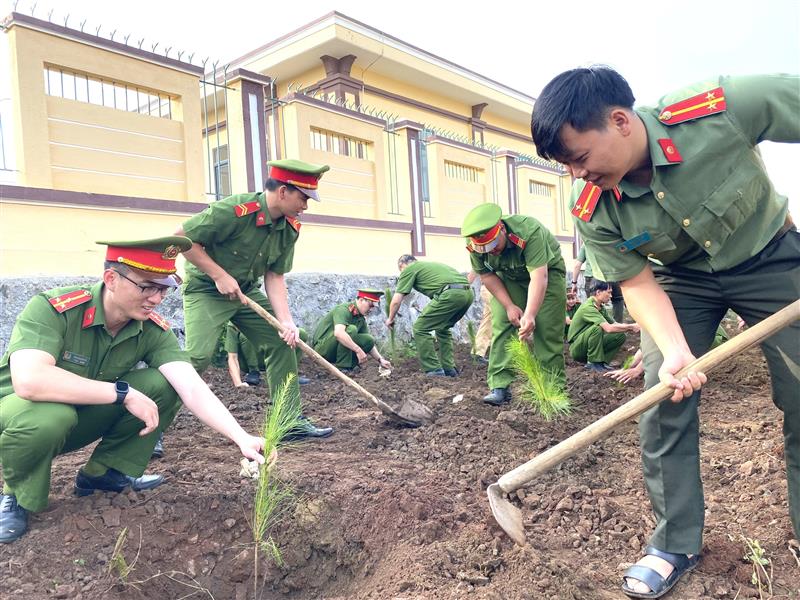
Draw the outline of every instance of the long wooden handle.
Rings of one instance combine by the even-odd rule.
[[[574,454],[587,447],[630,419],[636,417],[655,405],[671,396],[674,390],[663,382],[644,392],[560,443],[502,476],[497,483],[505,493],[513,492]],[[710,372],[736,355],[767,338],[800,318],[800,299],[789,305],[689,364],[675,376],[679,379],[690,371]]]
[[[343,373],[302,340],[298,340],[298,344],[303,352],[319,365],[375,404],[382,411],[390,414],[394,414],[397,412],[387,404],[376,397],[364,388]],[[271,314],[250,298],[246,298],[248,306],[263,318],[278,331],[283,333],[284,329],[283,325]]]

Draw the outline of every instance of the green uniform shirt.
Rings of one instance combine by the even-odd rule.
[[[56,359],[56,366],[85,378],[102,381],[113,382],[127,373],[141,360],[154,369],[173,361],[189,362],[184,352],[180,349],[177,338],[170,330],[166,330],[150,320],[144,322],[132,320],[113,338],[106,332],[102,296],[103,283],[99,282],[93,286],[72,286],[45,291],[33,297],[20,314],[14,326],[6,353],[0,360],[0,398],[13,393],[8,357],[17,350],[36,349],[46,352]],[[91,300],[58,313],[50,303],[49,299],[77,290],[87,290],[93,295]],[[90,320],[86,313],[94,309],[94,317]]]
[[[440,293],[445,285],[452,284],[458,284],[469,285],[466,277],[451,267],[442,263],[425,261],[416,261],[405,267],[399,276],[396,288],[396,293],[409,294],[413,289],[430,298]]]
[[[299,234],[283,217],[272,223],[266,208],[266,199],[263,193],[234,195],[212,203],[204,210],[183,223],[184,234],[194,242],[201,244],[210,257],[235,279],[242,290],[246,292],[258,286],[258,280],[268,271],[278,274],[283,274],[291,270],[295,243]],[[209,276],[187,261],[185,292],[216,291],[216,286]],[[249,211],[245,216],[237,217],[236,206],[257,201],[260,209]]]
[[[596,277],[609,281],[624,281],[641,272],[650,257],[661,263],[706,272],[726,270],[738,265],[761,251],[783,225],[787,212],[788,200],[774,190],[756,146],[762,140],[800,143],[800,77],[787,75],[727,77],[694,85],[662,98],[657,108],[640,108],[636,110],[646,129],[653,173],[649,187],[640,187],[623,180],[619,186],[621,197],[618,202],[611,190],[603,193],[588,223],[575,218],[577,228],[588,246]],[[723,90],[727,110],[670,126],[658,120],[662,108],[720,86]],[[660,141],[669,140],[682,160],[670,163]],[[577,180],[573,190],[573,204],[586,183]],[[619,244],[626,242],[637,247],[620,251]],[[650,240],[636,246],[637,236],[646,236]]]
[[[324,316],[315,329],[313,339],[315,344],[333,334],[335,326],[340,324],[345,326],[352,325],[357,326],[357,333],[368,333],[368,329],[365,317],[358,312],[355,302],[346,302],[336,306]]]
[[[584,269],[584,277],[586,278],[593,277],[591,262],[587,259],[586,246],[582,245],[580,249],[576,261],[583,263]]]
[[[614,323],[613,319],[608,313],[605,307],[597,308],[595,304],[594,299],[590,297],[582,303],[572,318],[568,334],[568,341],[572,342],[587,328],[593,325],[598,325],[604,322],[609,323]]]
[[[504,278],[519,281],[530,281],[530,271],[547,264],[548,272],[556,272],[564,276],[566,272],[565,264],[561,252],[560,245],[551,232],[533,217],[522,215],[510,215],[502,218],[509,234],[515,234],[525,243],[523,248],[508,239],[505,250],[499,255],[470,252],[471,268],[478,273],[494,272]]]

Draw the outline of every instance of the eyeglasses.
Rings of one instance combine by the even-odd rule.
[[[161,295],[162,298],[168,295],[172,289],[171,287],[155,285],[144,286],[126,276],[120,272],[115,270],[116,273],[139,288],[143,297],[150,297],[157,293]]]

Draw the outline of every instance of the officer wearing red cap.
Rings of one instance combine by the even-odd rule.
[[[383,292],[373,289],[359,289],[355,301],[339,304],[326,314],[318,324],[314,333],[314,349],[327,360],[333,363],[343,371],[350,371],[367,360],[367,354],[378,360],[381,366],[387,369],[391,368],[390,362],[382,357],[375,344],[375,339],[369,332],[365,316],[379,304]]]
[[[264,348],[270,394],[274,396],[291,373],[297,374],[297,360],[294,350],[300,334],[290,312],[284,275],[291,270],[295,245],[300,229],[299,215],[307,209],[308,198],[319,200],[317,191],[320,178],[330,168],[326,165],[315,165],[292,159],[268,162],[269,173],[264,192],[234,195],[211,204],[203,211],[187,220],[177,233],[189,237],[194,244],[184,255],[188,261],[183,292],[187,351],[196,369],[201,372],[210,364],[218,340],[228,321],[232,322],[254,346]],[[281,335],[245,304],[248,297],[273,314],[285,327]],[[329,436],[333,428],[317,428],[305,419],[302,426],[291,434],[292,438]],[[289,397],[300,400],[297,376],[290,382]],[[258,284],[262,276],[266,295]]]
[[[102,280],[91,286],[74,286],[45,291],[33,297],[17,318],[6,353],[0,360],[0,460],[5,484],[0,502],[0,543],[10,543],[26,533],[29,513],[43,510],[48,504],[52,458],[99,441],[86,465],[78,472],[75,482],[76,495],[90,495],[95,491],[149,490],[163,483],[162,475],[143,475],[160,432],[170,424],[182,403],[201,420],[236,443],[245,457],[262,462],[263,439],[246,433],[195,372],[166,321],[154,311],[166,295],[181,283],[175,268],[175,256],[192,246],[189,238],[174,236],[133,242],[99,242],[108,246]],[[143,361],[148,368],[134,368]]]

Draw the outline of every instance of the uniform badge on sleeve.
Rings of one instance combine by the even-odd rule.
[[[661,122],[667,125],[672,125],[726,111],[726,101],[723,87],[719,87],[670,105],[663,108],[658,117]]]
[[[54,308],[58,313],[62,313],[67,310],[85,303],[92,299],[92,294],[87,290],[77,290],[49,299],[49,301]]]
[[[599,199],[602,195],[602,191],[600,187],[591,183],[586,182],[585,186],[581,192],[572,210],[572,214],[577,218],[586,222],[590,221]]]
[[[258,201],[253,201],[251,202],[245,203],[234,206],[234,211],[237,217],[243,217],[249,214],[251,214],[259,210],[262,207]]]
[[[160,315],[156,313],[151,311],[149,314],[149,319],[157,325],[166,331],[169,330],[169,322],[165,318]]]

